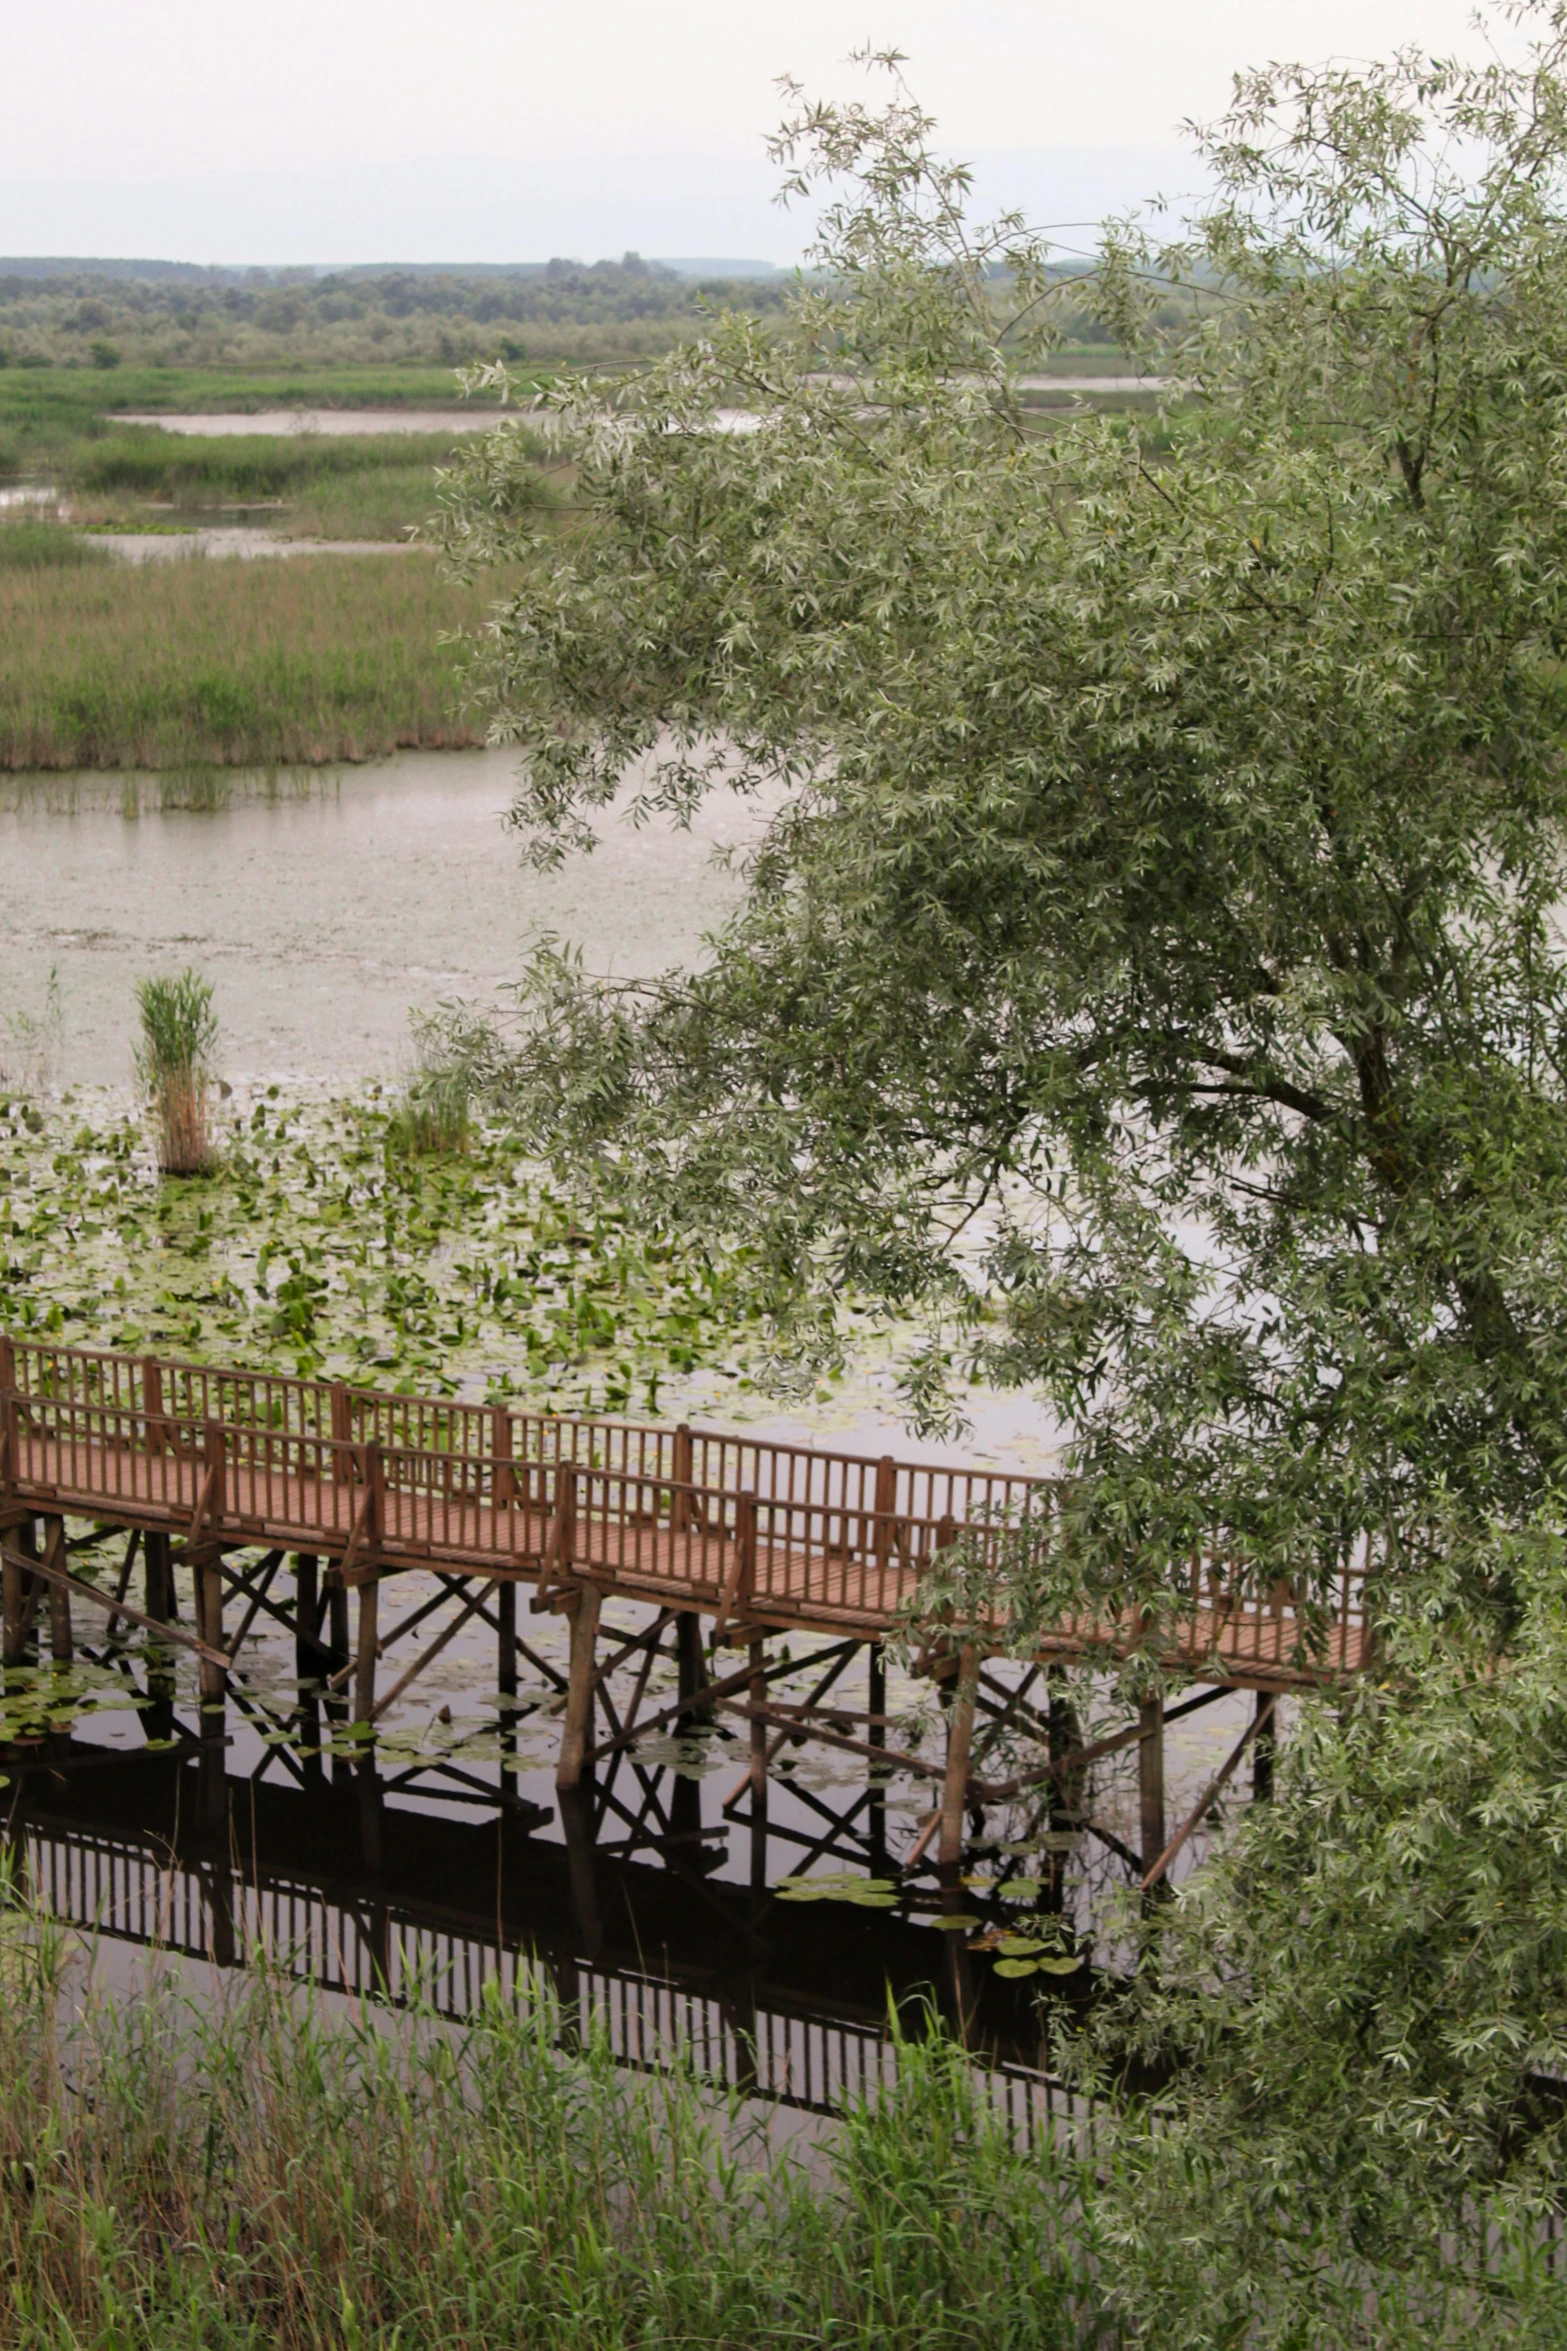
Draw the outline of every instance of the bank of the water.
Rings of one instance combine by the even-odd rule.
[[[690,2071],[627,2072],[599,2038],[574,2052],[554,1990],[540,1981],[520,2005],[491,1998],[460,2037],[358,2015],[334,2020],[260,1971],[213,2003],[184,2000],[177,1978],[133,2001],[62,2000],[64,1953],[45,1923],[20,1932],[13,1913],[0,2018],[0,2204],[0,2347],[44,2351],[132,2341],[164,2351],[431,2345],[562,2351],[772,2351],[807,2343],[911,2351],[1051,2351],[1096,2340],[1101,2312],[1081,2246],[1082,2173],[1065,2155],[1019,2156],[979,2095],[964,2055],[939,2037],[905,2047],[892,2086],[854,2111],[806,2167],[745,2138]]]

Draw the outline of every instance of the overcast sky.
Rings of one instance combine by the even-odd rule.
[[[1273,57],[1369,56],[1414,39],[1431,48],[1472,45],[1470,0],[1105,0],[991,0],[584,0],[545,8],[533,0],[188,0],[0,0],[7,92],[0,157],[0,254],[158,255],[199,261],[520,260],[621,251],[796,258],[803,234],[798,216],[773,210],[762,142],[780,112],[775,77],[790,72],[816,92],[848,89],[847,53],[865,40],[907,51],[909,76],[955,151],[980,161],[984,194],[1048,217],[1093,216],[1155,190],[1178,194],[1194,180],[1181,155],[1180,122],[1221,109],[1233,68]]]

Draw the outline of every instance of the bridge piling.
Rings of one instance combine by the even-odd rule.
[[[143,1577],[146,1614],[159,1623],[169,1622],[175,1613],[171,1556],[171,1539],[166,1533],[147,1532],[143,1540]]]
[[[760,1892],[766,1884],[768,1756],[769,1750],[768,1725],[760,1712],[753,1712],[749,1727],[749,1766],[750,1878],[753,1889]],[[749,1646],[750,1677],[746,1694],[753,1709],[765,1706],[767,1689],[765,1643],[754,1639]]]
[[[74,1654],[73,1631],[69,1590],[61,1583],[51,1580],[49,1586],[50,1636],[51,1659],[56,1666],[71,1664]],[[64,1517],[51,1515],[43,1521],[45,1532],[44,1563],[63,1574],[68,1568]]]
[[[886,1677],[884,1649],[881,1642],[867,1642],[867,1712],[870,1717],[866,1744],[884,1749],[886,1745]],[[885,1867],[887,1856],[887,1812],[885,1788],[878,1765],[873,1762],[867,1767],[871,1792],[867,1806],[873,1870],[878,1873]]]
[[[964,1643],[960,1652],[956,1683],[948,1715],[947,1751],[941,1808],[938,1862],[943,1873],[955,1872],[961,1860],[963,1848],[964,1810],[968,1784],[979,1667],[978,1651],[972,1643]]]
[[[25,1663],[30,1616],[31,1580],[19,1560],[35,1553],[36,1539],[34,1521],[28,1518],[14,1530],[13,1545],[16,1556],[8,1556],[3,1562],[3,1583],[0,1588],[0,1618],[3,1622],[3,1638],[0,1642],[0,1659],[7,1668]]]
[[[295,1668],[298,1679],[319,1678],[322,1661],[313,1643],[319,1638],[321,1609],[318,1555],[311,1553],[295,1554],[294,1567],[295,1591]]]
[[[378,1579],[372,1574],[359,1588],[357,1639],[354,1682],[354,1720],[367,1726],[373,1722],[376,1708],[376,1678],[378,1627]]]
[[[1138,1764],[1140,1842],[1144,1873],[1151,1870],[1166,1843],[1164,1706],[1162,1697],[1157,1695],[1144,1699],[1140,1708],[1140,1736],[1137,1744]]]
[[[1273,1795],[1278,1723],[1277,1703],[1273,1703],[1271,1712],[1264,1713],[1274,1695],[1260,1688],[1255,1694],[1255,1714],[1258,1724],[1254,1739],[1252,1772],[1254,1800],[1265,1801]]]
[[[583,1584],[570,1611],[570,1643],[567,1698],[556,1776],[557,1789],[574,1789],[579,1785],[591,1734],[596,1638],[602,1598],[596,1585]]]
[[[223,1602],[221,1568],[216,1554],[199,1557],[195,1565],[197,1637],[214,1652],[223,1648]],[[211,1658],[204,1656],[199,1659],[199,1686],[201,1706],[204,1713],[210,1707],[223,1708],[226,1692],[226,1678],[223,1668]]]

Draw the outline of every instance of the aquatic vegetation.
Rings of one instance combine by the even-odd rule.
[[[64,527],[57,521],[36,516],[0,521],[0,572],[26,572],[107,564],[111,559],[108,551],[89,538]]]
[[[311,765],[374,757],[401,747],[449,748],[482,740],[482,730],[452,714],[456,689],[447,634],[483,623],[491,596],[442,578],[433,559],[392,553],[349,558],[333,555],[264,562],[212,558],[129,567],[115,563],[0,570],[0,769]]]
[[[149,976],[136,983],[142,1035],[136,1053],[136,1072],[153,1106],[159,1129],[158,1156],[160,1169],[166,1174],[193,1175],[205,1172],[209,1163],[208,1100],[211,1058],[217,1042],[218,1025],[212,1004],[212,984],[191,968],[175,976]]]
[[[206,1181],[162,1183],[133,1105],[123,1096],[77,1094],[43,1105],[0,1095],[0,1326],[56,1331],[72,1344],[105,1345],[341,1376],[369,1384],[524,1397],[547,1409],[657,1410],[661,1381],[709,1365],[748,1386],[762,1345],[740,1302],[740,1252],[701,1252],[608,1215],[589,1220],[508,1131],[474,1120],[464,1153],[409,1151],[404,1102],[374,1093],[359,1102],[286,1097],[277,1085],[231,1098]]]
[[[407,1081],[402,1100],[388,1119],[387,1150],[411,1155],[466,1152],[472,1136],[474,1087],[471,1070],[461,1059],[425,1055]]]

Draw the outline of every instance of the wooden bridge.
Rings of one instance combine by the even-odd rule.
[[[750,1719],[752,1809],[764,1805],[768,1756],[799,1730],[939,1780],[943,1795],[915,1855],[939,1826],[943,1862],[957,1861],[964,1804],[1015,1791],[979,1780],[972,1755],[976,1714],[1039,1728],[1019,1693],[987,1686],[983,1643],[932,1660],[947,1677],[947,1757],[941,1766],[888,1753],[881,1644],[903,1627],[921,1577],[956,1543],[1000,1565],[1008,1542],[1047,1529],[1058,1491],[1049,1481],[806,1448],[691,1428],[544,1415],[41,1343],[0,1337],[0,1519],[5,1663],[19,1662],[45,1589],[55,1655],[70,1655],[72,1598],[196,1651],[204,1701],[220,1704],[239,1647],[262,1611],[292,1623],[302,1670],[351,1687],[354,1719],[371,1727],[463,1624],[476,1616],[496,1631],[499,1689],[517,1689],[516,1588],[572,1619],[557,1784],[570,1790],[597,1761],[672,1721],[721,1708]],[[1199,1559],[1158,1647],[1167,1678],[1259,1692],[1255,1730],[1269,1731],[1275,1695],[1358,1670],[1367,1656],[1361,1570],[1343,1568],[1332,1603],[1300,1607],[1285,1583],[1261,1589],[1240,1564]],[[647,1660],[672,1630],[681,1677],[677,1704],[594,1739],[595,1698],[613,1667],[596,1656],[600,1604],[611,1593],[654,1604]],[[771,1637],[799,1630],[828,1639],[832,1659],[869,1651],[869,1706],[859,1719],[769,1703]],[[380,1587],[410,1569],[435,1573],[456,1611],[389,1690],[377,1694],[378,1660],[432,1612],[432,1602],[383,1634]],[[1155,1702],[1124,1738],[1049,1759],[1039,1777],[1061,1776],[1115,1745],[1140,1747],[1144,1864],[1164,1865],[1161,1708]],[[1130,1650],[1147,1639],[1140,1621],[1063,1619],[1042,1642],[1030,1682],[1053,1661]],[[70,1572],[67,1518],[127,1533],[124,1571],[113,1594]],[[197,1595],[194,1635],[173,1623],[172,1566],[189,1566]],[[724,1643],[748,1651],[740,1670],[713,1678],[703,1662],[702,1619],[713,1656]],[[225,1639],[224,1597],[246,1602],[240,1632]],[[271,1588],[286,1559],[292,1559],[292,1608]],[[138,1549],[146,1571],[143,1608],[128,1598]],[[348,1659],[348,1594],[359,1595],[355,1649]],[[256,1549],[265,1557],[247,1572],[234,1559]]]

